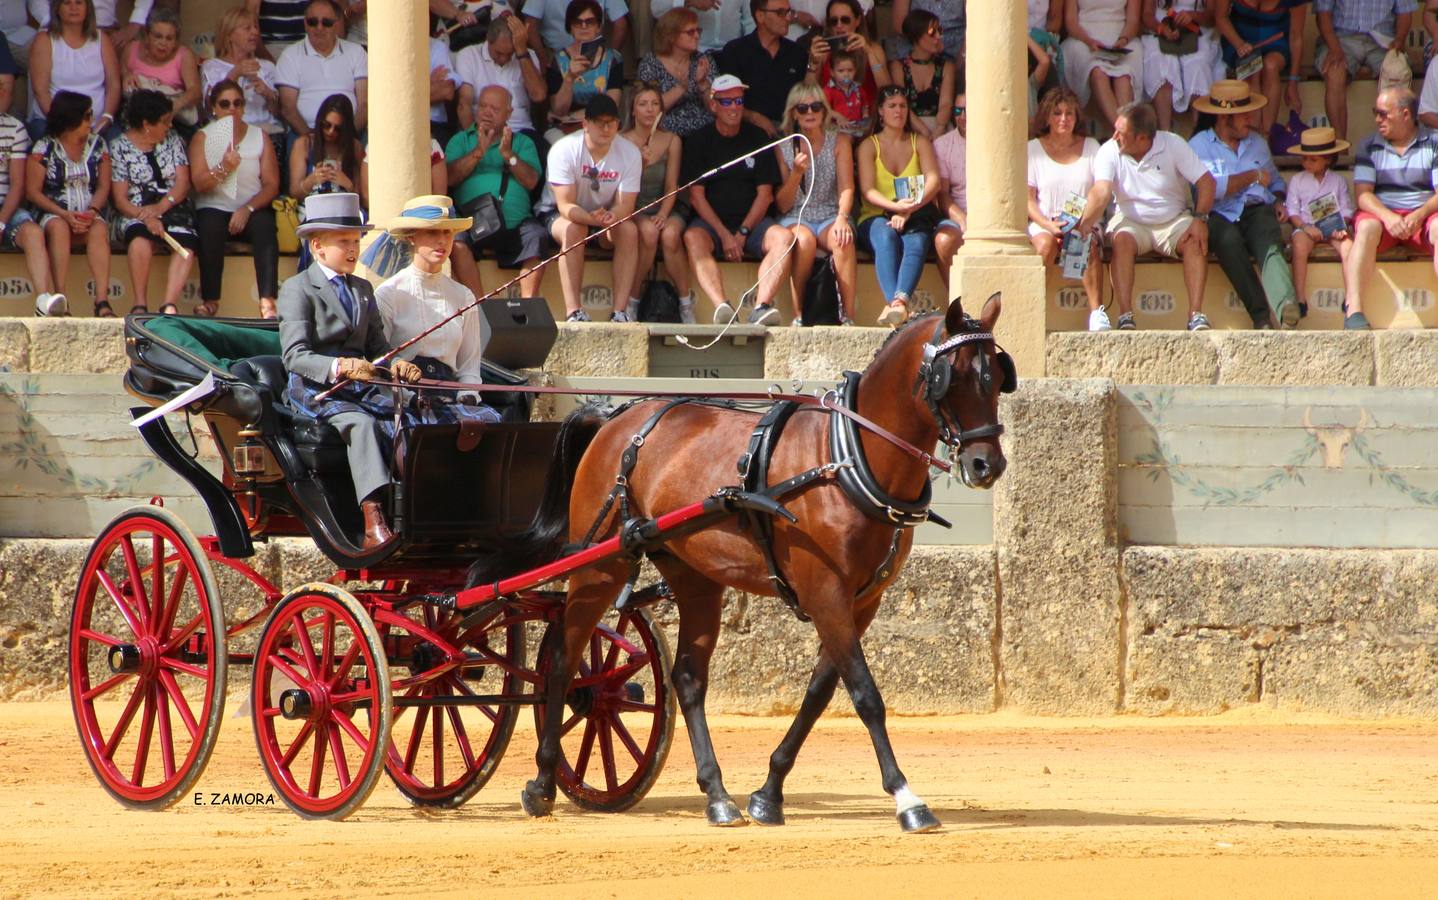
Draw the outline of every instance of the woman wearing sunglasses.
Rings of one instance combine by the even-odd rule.
[[[565,14],[566,29],[574,40],[570,45],[556,52],[546,74],[550,95],[551,127],[545,135],[550,144],[577,130],[582,122],[582,110],[595,95],[606,92],[618,105],[624,81],[623,59],[620,53],[605,46],[603,38],[603,13],[597,0],[571,0]]]
[[[825,87],[831,80],[832,53],[841,49],[861,54],[867,62],[858,78],[870,97],[876,94],[878,89],[891,83],[886,55],[881,43],[869,37],[865,14],[858,0],[830,0],[825,9],[824,34],[815,36],[809,43],[810,75],[807,79]]]
[[[850,139],[838,131],[821,87],[802,82],[790,90],[783,121],[787,131],[797,136],[778,147],[781,181],[775,201],[783,216],[778,224],[791,230],[797,241],[791,283],[795,325],[801,325],[803,296],[820,245],[833,256],[841,301],[841,323],[853,324],[856,268],[855,238],[850,216],[854,200],[853,160]]]
[[[325,99],[320,107],[311,134],[296,137],[291,145],[289,160],[289,195],[300,201],[311,194],[336,193],[357,193],[363,208],[368,208],[367,171],[364,148],[358,139],[353,107],[348,97],[342,94],[334,94]],[[300,269],[307,267],[310,261],[306,242],[300,242]]]
[[[681,7],[667,11],[657,20],[653,36],[653,50],[640,60],[637,71],[638,80],[652,82],[659,86],[664,110],[661,127],[683,138],[711,125],[714,120],[708,106],[711,79],[718,73],[714,56],[699,49],[702,30],[694,10]]]
[[[196,194],[196,224],[199,237],[200,303],[195,310],[196,315],[215,316],[221,295],[226,241],[241,240],[251,243],[260,316],[274,318],[278,291],[278,247],[275,218],[271,204],[280,191],[279,165],[272,145],[262,130],[244,121],[245,95],[238,82],[222,79],[210,92],[209,112],[214,121],[196,134],[190,144],[190,174]]]
[[[857,234],[860,247],[874,254],[876,276],[887,305],[878,318],[879,324],[896,327],[906,321],[910,313],[908,302],[919,279],[938,214],[931,205],[941,186],[933,144],[914,130],[904,87],[891,85],[879,91],[875,131],[859,149],[859,180],[863,202]]]
[[[916,9],[903,19],[902,30],[911,46],[909,54],[890,63],[890,75],[894,84],[903,86],[916,132],[932,140],[949,128],[950,111],[956,90],[957,70],[953,60],[943,52],[943,34],[939,18],[930,12]]]

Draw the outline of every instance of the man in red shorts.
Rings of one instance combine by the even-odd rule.
[[[1435,253],[1435,239],[1438,235],[1438,170],[1438,136],[1418,125],[1416,96],[1406,88],[1392,88],[1379,93],[1373,109],[1378,131],[1359,143],[1353,174],[1358,212],[1355,218],[1355,243],[1346,263],[1350,268],[1346,279],[1353,289],[1346,298],[1345,329],[1367,329],[1369,325],[1363,313],[1362,291],[1374,272],[1377,253],[1402,243],[1431,257],[1438,272],[1438,257]]]

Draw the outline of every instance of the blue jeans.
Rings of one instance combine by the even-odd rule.
[[[931,235],[921,231],[913,231],[901,234],[891,227],[886,216],[872,216],[859,224],[857,231],[858,246],[873,254],[876,273],[885,302],[890,304],[897,293],[910,298],[921,275],[925,257],[929,247]]]

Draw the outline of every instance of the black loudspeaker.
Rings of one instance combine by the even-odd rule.
[[[557,326],[545,298],[523,298],[501,299],[496,298],[481,303],[479,307],[487,324],[489,337],[483,352],[484,359],[509,369],[542,368],[557,338]]]

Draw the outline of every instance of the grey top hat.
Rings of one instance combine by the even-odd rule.
[[[374,226],[364,222],[358,196],[354,193],[324,193],[308,195],[304,202],[304,221],[296,230],[296,236],[303,237],[312,233],[324,231],[370,231]]]

